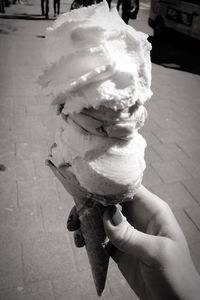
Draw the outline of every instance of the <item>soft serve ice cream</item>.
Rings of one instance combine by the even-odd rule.
[[[146,143],[143,137],[138,133],[138,129],[144,124],[147,113],[143,105],[152,95],[150,87],[151,83],[151,70],[150,53],[151,47],[145,34],[138,32],[123,22],[115,8],[110,11],[106,1],[99,4],[74,10],[59,17],[47,31],[48,53],[48,67],[40,79],[41,84],[50,98],[52,104],[60,106],[60,112],[63,118],[63,124],[56,134],[55,145],[52,152],[57,165],[68,164],[81,186],[89,192],[102,195],[111,195],[124,194],[135,191],[141,183],[145,167],[144,154]]]

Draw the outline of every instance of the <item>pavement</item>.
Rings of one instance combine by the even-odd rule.
[[[0,13],[0,171],[0,300],[93,300],[97,298],[85,249],[75,249],[72,235],[67,231],[65,226],[69,211],[73,205],[73,200],[54,177],[44,163],[49,147],[53,141],[58,120],[51,106],[45,101],[38,88],[37,79],[44,62],[45,44],[45,28],[51,24],[53,19],[53,5],[50,0],[50,20],[45,20],[40,14],[40,4],[37,0],[7,7],[5,15]],[[195,265],[200,273],[200,128],[200,86],[199,55],[185,44],[164,42],[155,43],[152,39],[152,88],[154,95],[146,105],[149,115],[142,132],[147,141],[146,159],[147,165],[143,181],[144,185],[164,199],[172,208],[186,236]],[[111,260],[105,289],[102,300],[133,300],[137,298]],[[135,28],[152,35],[152,31],[147,23],[149,4],[147,0],[142,2],[141,9],[136,22],[130,21]],[[63,0],[61,4],[61,11],[64,12],[69,9],[69,4]]]

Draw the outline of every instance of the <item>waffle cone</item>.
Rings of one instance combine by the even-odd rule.
[[[104,289],[106,281],[108,267],[109,261],[109,255],[105,248],[105,243],[106,237],[103,225],[102,216],[104,210],[104,206],[100,203],[96,201],[96,196],[89,193],[83,188],[79,185],[76,179],[73,174],[66,170],[66,165],[62,167],[57,168],[50,160],[47,160],[46,163],[51,169],[55,175],[60,181],[68,192],[73,196],[77,211],[79,216],[81,227],[81,231],[85,241],[85,244],[89,261],[94,281],[97,293],[100,297]]]
[[[106,236],[104,229],[102,218],[102,215],[106,206],[113,205],[127,201],[131,201],[137,189],[141,184],[142,177],[138,179],[137,187],[136,185],[131,188],[125,193],[114,195],[111,194],[106,196],[102,195],[89,193],[86,189],[81,186],[74,175],[70,170],[69,165],[65,164],[56,167],[51,160],[46,160],[46,164],[50,167],[54,174],[59,180],[62,184],[68,193],[69,193],[73,196],[76,207],[79,217],[81,225],[81,229],[85,242],[87,253],[89,260],[92,272],[93,277],[98,295],[100,296],[103,291],[105,286],[108,267],[109,261],[109,255],[105,248],[105,244]]]
[[[103,225],[102,218],[103,208],[100,203],[96,203],[91,207],[86,207],[82,209],[82,210],[78,212],[81,226],[81,231],[84,238],[88,257],[95,285],[97,293],[100,297],[104,289],[106,281],[108,267],[109,261],[109,257],[108,253],[105,248],[105,243],[106,237]],[[75,203],[79,203],[79,199],[75,198]]]

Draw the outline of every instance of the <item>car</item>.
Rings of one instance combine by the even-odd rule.
[[[184,0],[180,1],[176,0],[152,0],[151,3],[149,18],[148,23],[153,29],[155,38],[160,38],[164,36],[165,32],[169,29],[179,32],[192,37],[196,39],[200,40],[200,0]]]

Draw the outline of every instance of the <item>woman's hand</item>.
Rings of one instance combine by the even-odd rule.
[[[121,272],[131,287],[136,293],[140,299],[171,300],[175,299],[188,300],[197,300],[200,296],[200,278],[195,268],[191,259],[187,243],[183,233],[176,220],[169,206],[161,199],[143,187],[141,187],[131,202],[124,203],[122,207],[122,214],[116,206],[109,206],[106,210],[103,217],[105,231],[113,246],[111,256],[117,264]],[[80,241],[81,233],[78,225],[75,229],[77,230]],[[73,230],[70,226],[70,222],[68,222],[68,229]]]

